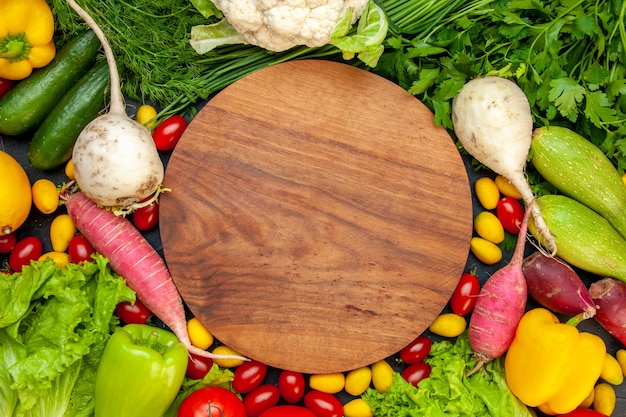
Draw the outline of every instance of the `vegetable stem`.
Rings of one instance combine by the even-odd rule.
[[[106,59],[108,63],[110,75],[110,106],[109,113],[121,114],[126,115],[124,100],[120,84],[120,77],[112,50],[107,38],[104,33],[92,17],[81,7],[73,0],[67,0],[68,3],[85,22],[89,25],[105,48],[104,49]]]

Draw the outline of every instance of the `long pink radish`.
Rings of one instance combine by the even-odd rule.
[[[126,280],[129,287],[135,291],[139,299],[175,334],[190,353],[212,358],[220,358],[247,359],[239,356],[213,354],[196,347],[191,344],[187,330],[184,307],[180,295],[170,274],[163,260],[144,237],[126,218],[117,216],[111,212],[100,207],[81,192],[65,196],[66,208],[76,227],[91,244],[97,252],[108,258],[112,269]]]
[[[482,368],[488,362],[503,355],[512,343],[519,322],[525,311],[527,296],[527,285],[522,270],[522,264],[527,236],[528,221],[534,202],[527,206],[517,239],[516,247],[509,263],[494,273],[485,283],[479,293],[469,324],[468,334],[470,346],[475,353],[476,365],[470,374]]]

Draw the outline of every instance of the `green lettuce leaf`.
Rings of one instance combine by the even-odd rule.
[[[426,361],[431,367],[431,375],[423,380],[415,387],[403,379],[399,373],[394,373],[393,385],[383,394],[371,388],[361,396],[370,406],[377,417],[441,417],[445,416],[466,417],[497,417],[505,415],[511,417],[530,417],[532,413],[510,391],[506,383],[501,359],[492,361],[485,366],[485,372],[477,372],[468,377],[466,375],[473,367],[475,363],[466,333],[458,337],[455,343],[445,340],[433,344],[430,354]]]
[[[70,264],[60,270],[52,260],[33,262],[20,273],[10,276],[9,285],[0,289],[0,298],[10,293],[21,299],[16,303],[3,303],[0,308],[0,317],[4,319],[0,328],[0,369],[2,416],[29,417],[33,416],[58,417],[87,417],[93,414],[93,398],[95,390],[95,375],[100,357],[111,332],[120,322],[113,313],[117,304],[122,301],[134,301],[135,294],[120,276],[112,272],[106,258],[98,255],[93,261],[80,264]],[[16,288],[21,288],[28,297],[21,294],[17,295]]]

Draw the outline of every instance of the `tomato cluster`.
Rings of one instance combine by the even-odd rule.
[[[494,265],[502,259],[502,250],[500,246],[505,238],[505,232],[512,235],[518,235],[524,214],[524,208],[520,201],[522,197],[512,184],[502,176],[496,176],[495,180],[488,177],[482,177],[476,180],[474,187],[477,198],[484,210],[479,213],[474,219],[474,229],[477,235],[470,240],[470,249],[477,259],[488,265]]]

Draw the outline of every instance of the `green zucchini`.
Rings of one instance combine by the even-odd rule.
[[[29,132],[37,128],[52,109],[64,95],[93,64],[101,45],[93,31],[86,31],[76,36],[60,48],[52,62],[46,66],[36,70],[27,78],[19,83],[0,100],[0,134],[19,136]]]
[[[626,189],[616,168],[600,149],[583,137],[572,130],[562,127],[551,126],[536,129],[531,143],[530,161],[542,177],[556,187],[561,193],[565,194],[594,210],[607,219],[612,226],[626,239]]]
[[[609,223],[604,217],[578,201],[563,195],[543,195],[536,200],[548,227],[555,238],[558,256],[571,265],[600,276],[616,278],[626,283],[626,241]],[[531,218],[528,228],[538,241],[545,246],[544,238],[538,235],[535,225]]]
[[[48,115],[35,133],[28,147],[28,158],[33,167],[43,170],[54,169],[70,159],[73,147],[80,133],[87,124],[93,120],[106,105],[110,82],[109,69],[106,60],[101,60],[70,89]]]

